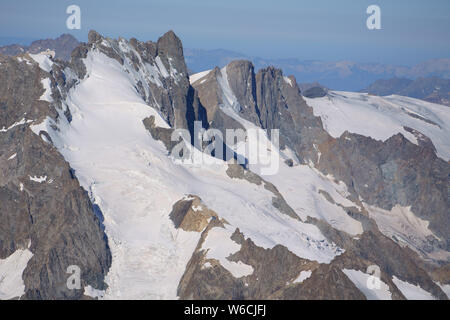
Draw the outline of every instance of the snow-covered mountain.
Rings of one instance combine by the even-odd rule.
[[[303,98],[294,77],[286,77],[272,66],[255,73],[252,63],[242,60],[188,77],[181,41],[170,31],[155,42],[106,38],[91,30],[88,43],[81,44],[72,52],[72,60],[66,64],[45,54],[24,54],[14,57],[0,57],[0,168],[0,299],[21,298],[182,299],[404,299],[418,298],[445,299],[450,295],[448,189],[450,147],[448,143],[449,115],[446,107],[397,96],[382,98],[359,93],[329,92],[324,98]],[[235,144],[217,139],[219,148],[233,151],[225,160],[204,153],[194,134],[199,124],[205,132],[225,133],[232,128],[248,134]],[[82,272],[80,289],[67,287],[67,267],[78,266]],[[188,147],[190,158],[203,161],[179,161],[173,145]],[[190,133],[191,139],[171,141],[178,128]],[[381,270],[378,286],[370,286],[373,268]],[[274,130],[279,130],[279,149],[274,142]]]

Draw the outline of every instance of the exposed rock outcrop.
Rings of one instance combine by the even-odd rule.
[[[105,289],[104,278],[112,261],[105,234],[87,193],[83,190],[69,165],[54,147],[32,131],[29,126],[46,117],[56,119],[59,115],[53,104],[39,99],[46,89],[42,84],[41,80],[49,76],[33,62],[0,56],[0,127],[6,128],[0,135],[0,259],[4,259],[18,249],[28,247],[33,254],[23,274],[25,293],[22,298],[33,299],[77,299],[82,297],[84,286],[90,285],[95,288]],[[67,268],[72,265],[77,265],[81,271],[81,289],[69,290],[66,284],[68,279]]]
[[[218,218],[216,213],[206,207],[198,196],[189,195],[185,198],[180,200],[174,204],[172,211],[169,215],[173,222],[176,228],[180,228],[186,231],[193,231],[200,232],[204,230],[209,223],[209,220],[213,217],[217,219]]]

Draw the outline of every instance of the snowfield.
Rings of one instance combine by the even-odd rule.
[[[415,136],[402,127],[406,126],[412,128],[430,138],[436,148],[438,156],[447,161],[450,159],[450,113],[448,107],[412,98],[394,95],[383,97],[362,93],[331,91],[328,95],[320,98],[311,98],[303,97],[308,105],[312,107],[315,115],[321,117],[325,129],[331,135],[336,138],[346,131],[372,137],[377,140],[384,141],[395,134],[400,133],[413,143],[418,144]]]
[[[25,285],[22,278],[23,271],[24,271],[27,265],[29,260],[32,258],[33,254],[30,250],[26,249],[19,249],[5,259],[0,259],[0,300],[6,300],[14,298],[21,297],[25,292]]]
[[[105,299],[123,298],[132,299],[173,299],[177,297],[177,287],[201,234],[175,229],[169,217],[173,204],[188,194],[198,195],[207,206],[229,222],[231,231],[239,228],[246,238],[250,237],[259,247],[270,248],[280,243],[300,257],[324,263],[330,262],[342,250],[329,243],[314,225],[304,223],[279,212],[272,204],[273,194],[265,188],[243,180],[231,179],[226,173],[227,165],[223,162],[214,166],[178,165],[171,161],[163,144],[154,140],[144,127],[142,120],[153,114],[158,124],[165,125],[157,110],[145,104],[134,88],[133,75],[124,71],[118,62],[97,51],[89,52],[85,62],[89,75],[70,91],[66,102],[72,113],[72,123],[67,123],[63,115],[58,124],[60,131],[53,131],[50,119],[34,126],[32,131],[46,130],[59,150],[74,169],[81,184],[89,193],[93,202],[100,206],[104,217],[105,230],[108,237],[113,259],[106,281],[109,287],[104,296]],[[216,248],[209,253],[223,262],[231,242],[215,242]],[[251,270],[242,265],[235,271],[239,274],[248,274]],[[87,288],[87,292],[94,294],[96,288]],[[224,267],[234,268],[233,263]]]

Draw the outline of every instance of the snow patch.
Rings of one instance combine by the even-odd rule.
[[[29,179],[32,181],[40,183],[45,182],[47,178],[47,176],[41,176],[39,177],[35,176],[31,177],[33,176],[29,176]]]
[[[89,285],[84,287],[84,295],[87,296],[91,297],[95,299],[99,299],[103,298],[105,294],[105,290],[99,290],[94,288]]]
[[[307,271],[301,271],[299,275],[293,282],[294,283],[302,283],[302,282],[310,277],[312,273],[313,272],[309,270]]]
[[[202,250],[207,250],[206,259],[217,259],[223,267],[232,273],[235,278],[238,278],[250,275],[254,272],[253,267],[245,264],[240,261],[236,262],[228,260],[227,257],[237,252],[241,249],[241,245],[233,241],[231,238],[233,231],[230,227],[226,225],[225,228],[217,227],[210,229],[207,236],[202,246]]]
[[[50,102],[54,101],[53,100],[53,98],[51,96],[51,82],[49,78],[45,78],[41,80],[41,82],[45,90],[39,100]]]
[[[163,63],[160,57],[158,55],[155,60],[156,63],[160,72],[164,78],[166,78],[170,76],[169,73]]]
[[[283,76],[284,81],[291,86],[293,86],[292,81],[291,79],[285,76]]]
[[[408,300],[435,300],[435,298],[431,294],[420,287],[421,286],[411,284],[405,281],[403,281],[394,276],[392,280],[397,287]]]
[[[220,71],[220,75],[218,75],[217,80],[218,83],[221,89],[223,95],[222,97],[222,101],[226,104],[222,107],[227,114],[231,112],[231,110],[226,110],[230,108],[236,113],[240,111],[241,107],[229,84],[227,74],[227,68],[225,65]]]
[[[22,278],[22,274],[33,254],[30,250],[26,249],[19,249],[5,259],[0,259],[0,300],[6,300],[22,296],[25,292],[25,285]]]
[[[191,75],[189,78],[190,83],[192,84],[198,80],[203,78],[208,75],[211,71],[212,70],[207,70],[202,72],[201,72]]]
[[[372,289],[367,285],[370,280],[371,275],[358,270],[347,269],[343,269],[344,274],[350,279],[361,292],[365,295],[368,300],[392,300],[391,291],[390,293],[389,287],[386,283],[380,280],[380,289],[374,288]]]
[[[43,70],[47,72],[50,72],[52,68],[53,62],[50,58],[50,55],[48,55],[44,53],[40,53],[36,54],[29,54],[30,57],[39,64],[39,67]]]
[[[0,132],[6,132],[11,129],[17,126],[25,124],[32,122],[34,121],[32,120],[26,120],[24,117],[23,119],[17,122],[16,122],[9,127],[8,128],[2,127],[4,128],[0,129]]]

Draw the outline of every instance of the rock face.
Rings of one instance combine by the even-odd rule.
[[[224,77],[218,67],[209,72],[206,76],[192,84],[199,98],[199,100],[204,109],[206,118],[206,123],[205,128],[214,128],[220,130],[224,133],[226,128],[233,129],[243,129],[242,125],[221,110],[220,106],[223,105],[223,93],[220,87],[218,80]]]
[[[437,157],[433,149],[412,144],[399,133],[384,142],[377,141],[357,134],[344,133],[338,140],[331,139],[324,143],[319,145],[321,156],[317,166],[322,172],[332,174],[338,179],[344,181],[350,188],[351,192],[358,195],[367,203],[389,210],[395,205],[408,206],[420,217],[430,222],[429,226],[442,240],[430,239],[429,245],[436,246],[448,251],[449,240],[448,193],[448,177],[450,173],[450,168],[448,163]]]
[[[55,58],[69,62],[72,52],[79,44],[78,40],[69,34],[64,34],[55,39],[54,39],[37,40],[33,42],[28,46],[24,46],[15,44],[6,46],[0,47],[0,54],[14,56],[25,53],[26,52],[36,54],[47,50],[47,49],[51,50],[55,52]]]
[[[7,129],[0,133],[0,259],[4,259],[20,248],[29,248],[33,255],[23,274],[25,293],[22,298],[33,299],[78,299],[82,297],[84,286],[90,285],[95,288],[105,289],[104,278],[111,262],[111,258],[106,237],[88,195],[80,186],[75,174],[69,165],[49,141],[45,141],[30,129],[30,123],[34,123],[43,117],[58,118],[58,113],[53,105],[40,99],[45,89],[40,81],[50,76],[39,68],[37,64],[0,55],[0,126]],[[81,289],[69,290],[66,284],[68,279],[67,268],[72,265],[79,266],[81,273]]]
[[[200,80],[195,81],[192,85],[197,91],[201,104],[205,107],[211,127],[221,130],[228,128],[236,128],[243,127],[235,121],[217,121],[215,115],[219,114],[223,118],[220,107],[226,103],[221,83],[227,81],[236,99],[233,103],[233,107],[243,119],[247,120],[264,129],[280,129],[280,144],[281,148],[288,146],[294,150],[300,157],[316,158],[312,145],[321,140],[326,138],[327,134],[323,130],[320,118],[315,117],[311,109],[302,98],[298,87],[294,78],[284,77],[281,70],[270,67],[260,70],[256,75],[252,64],[247,61],[234,61],[221,70],[217,68]]]

